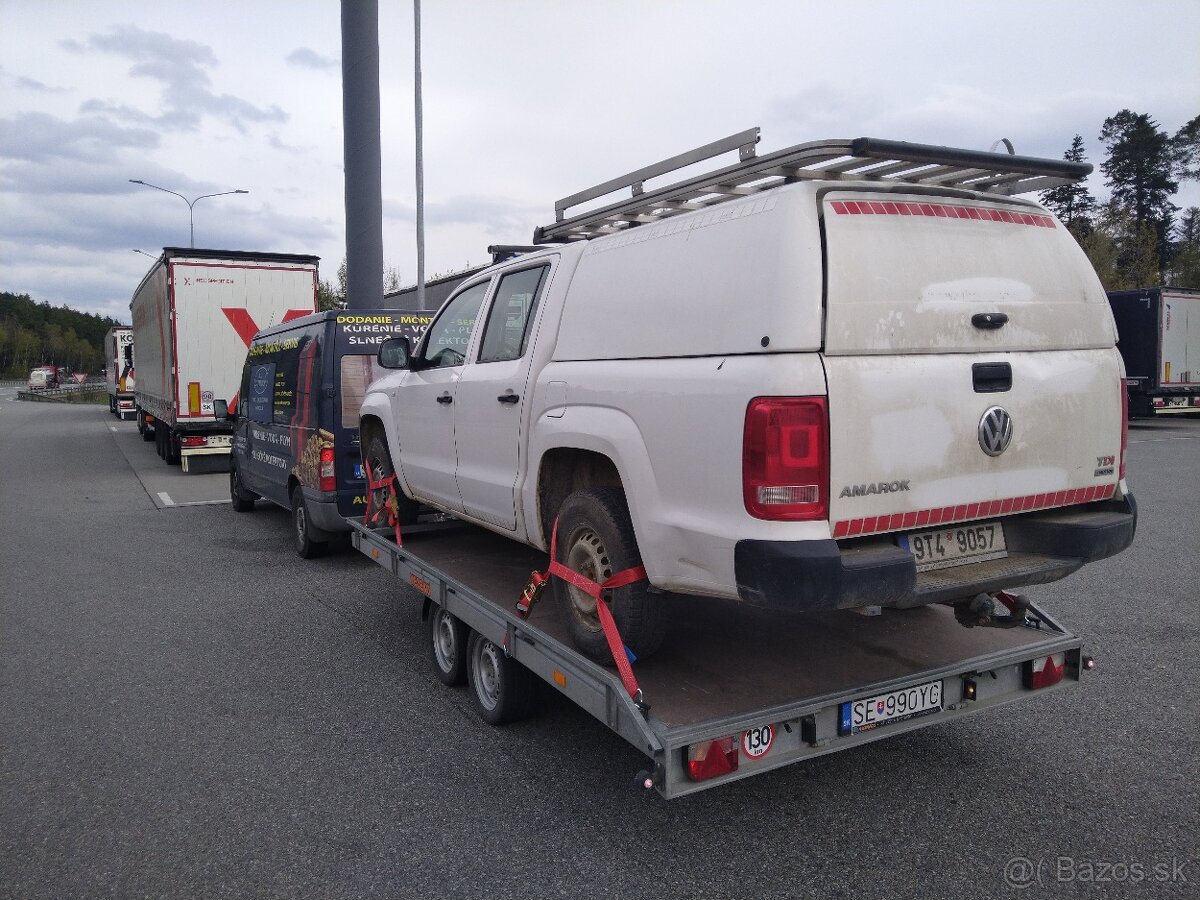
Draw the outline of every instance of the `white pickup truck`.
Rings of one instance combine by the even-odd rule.
[[[816,142],[758,156],[754,129],[559,201],[557,223],[537,230],[534,248],[468,278],[443,306],[418,347],[396,338],[380,348],[380,363],[394,371],[372,384],[361,408],[363,458],[377,480],[396,473],[403,521],[415,517],[418,502],[538,548],[554,550],[558,562],[594,581],[644,565],[645,577],[604,593],[627,647],[640,657],[657,649],[668,624],[661,592],[714,597],[788,611],[950,603],[985,620],[995,591],[1063,578],[1084,564],[1122,551],[1132,541],[1137,513],[1125,483],[1124,372],[1107,299],[1087,259],[1066,229],[1043,207],[1015,195],[1086,176],[1089,165],[870,139]],[[597,660],[611,659],[591,595],[557,577],[553,586],[579,650]],[[645,181],[735,147],[738,163],[654,190]],[[565,210],[623,188],[632,196],[569,218]]]

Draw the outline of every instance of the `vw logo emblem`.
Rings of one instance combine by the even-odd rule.
[[[1006,410],[995,405],[986,411],[980,421],[978,428],[978,438],[979,444],[984,453],[992,457],[996,457],[1002,454],[1008,447],[1011,441],[1013,433],[1013,425],[1012,418]]]

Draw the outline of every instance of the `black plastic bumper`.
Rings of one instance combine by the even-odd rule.
[[[932,573],[918,574],[910,552],[885,540],[783,542],[744,540],[735,545],[735,571],[740,599],[753,605],[798,612],[869,606],[910,606],[966,598],[977,593],[1056,580],[1087,563],[1120,553],[1131,544],[1136,530],[1137,509],[1132,494],[1122,499],[1002,518],[1010,559],[965,565]]]

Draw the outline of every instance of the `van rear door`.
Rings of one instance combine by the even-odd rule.
[[[824,353],[830,406],[830,519],[835,538],[896,531],[1109,498],[1117,485],[1122,429],[1122,369],[1106,297],[1088,261],[1065,228],[1041,208],[1018,200],[842,190],[827,192],[821,200],[826,244],[826,315]]]

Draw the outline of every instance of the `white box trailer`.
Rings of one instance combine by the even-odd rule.
[[[135,414],[135,381],[133,333],[130,327],[118,326],[109,330],[105,336],[104,347],[107,389],[111,413],[121,419],[133,418]]]
[[[229,456],[231,425],[215,416],[215,400],[236,404],[241,372],[251,338],[261,329],[313,313],[317,308],[318,256],[167,247],[139,285],[131,302],[133,340],[139,356],[135,397],[139,430],[146,441],[155,440],[160,457],[170,463],[179,462],[187,473],[189,459],[201,456]]]
[[[1119,335],[1117,346],[1124,360],[1127,376],[1130,417],[1144,417],[1162,414],[1200,412],[1200,291],[1181,288],[1157,287],[1143,289],[1107,292]]]

